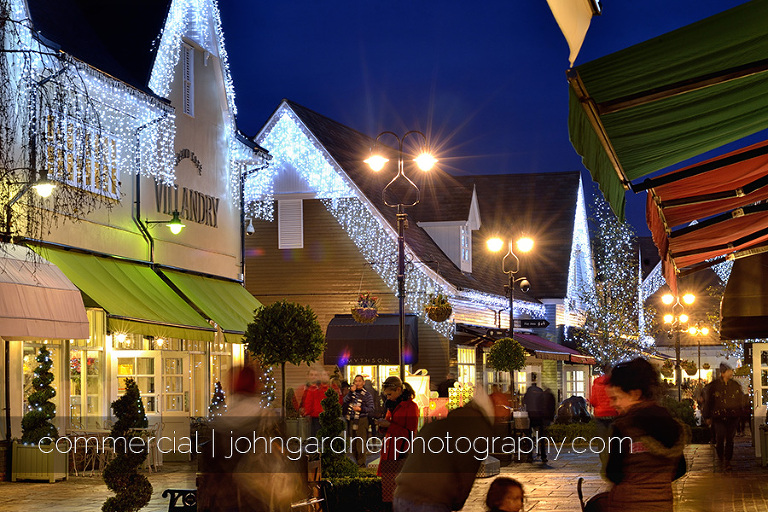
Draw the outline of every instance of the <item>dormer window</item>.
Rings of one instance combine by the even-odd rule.
[[[463,225],[460,230],[460,246],[461,270],[467,272],[472,272],[472,235],[471,230],[468,225]]]

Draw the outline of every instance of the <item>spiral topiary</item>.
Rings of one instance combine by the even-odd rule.
[[[24,416],[22,420],[22,444],[38,444],[45,437],[55,440],[58,436],[57,428],[50,422],[55,416],[55,404],[50,401],[56,395],[56,391],[51,385],[54,379],[53,373],[50,371],[53,363],[50,357],[50,353],[44,345],[36,358],[38,365],[34,372],[35,376],[32,382],[34,390],[28,397],[28,401],[30,409]],[[50,444],[51,440],[46,439],[42,444]]]
[[[143,450],[132,450],[131,439],[138,436],[134,429],[146,428],[148,424],[141,399],[138,387],[133,379],[127,379],[125,383],[125,394],[111,404],[114,415],[118,418],[112,429],[110,435],[115,441],[115,457],[104,469],[104,480],[108,488],[117,495],[109,498],[103,503],[102,512],[135,512],[147,505],[150,501],[153,489],[146,476],[139,474],[138,470],[148,455],[145,444]]]
[[[344,424],[341,418],[342,410],[339,401],[339,395],[333,388],[329,387],[325,394],[325,398],[321,400],[323,412],[319,415],[320,428],[317,435],[319,439],[331,439],[331,446],[326,447],[321,453],[321,463],[322,473],[325,478],[344,477],[354,476],[358,473],[357,466],[343,452],[337,453],[340,447],[336,444],[343,441],[342,434],[344,430]]]

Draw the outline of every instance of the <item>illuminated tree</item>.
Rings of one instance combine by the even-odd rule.
[[[635,233],[630,224],[619,222],[603,198],[599,197],[594,204],[591,231],[592,247],[595,269],[595,282],[593,288],[587,287],[581,298],[585,306],[585,326],[571,335],[583,351],[595,357],[598,366],[602,367],[631,357],[639,353],[641,347],[639,342],[640,336],[638,320],[639,312],[638,288],[639,284],[639,264],[635,249]]]
[[[50,353],[44,345],[35,359],[39,363],[34,372],[35,376],[32,381],[33,391],[28,398],[29,410],[22,419],[22,444],[37,444],[45,437],[53,439],[58,438],[58,431],[51,421],[55,416],[55,406],[51,399],[57,395],[51,384],[55,378],[51,370],[53,363],[50,357]],[[42,444],[50,444],[51,440],[46,442]]]

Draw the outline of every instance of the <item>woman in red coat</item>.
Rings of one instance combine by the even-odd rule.
[[[382,393],[386,398],[385,406],[387,412],[384,420],[377,420],[379,431],[385,434],[379,465],[378,473],[382,478],[382,500],[391,503],[394,490],[394,481],[404,461],[405,453],[409,449],[411,440],[418,428],[419,410],[418,406],[413,400],[415,394],[409,383],[403,383],[396,375],[386,379],[382,387]]]

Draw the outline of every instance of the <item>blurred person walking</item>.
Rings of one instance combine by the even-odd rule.
[[[736,429],[743,409],[743,394],[740,385],[733,378],[733,369],[725,363],[720,363],[720,377],[714,381],[709,388],[704,405],[703,416],[709,425],[713,425],[714,429],[716,451],[718,459],[718,471],[730,471],[733,452],[733,446]]]
[[[532,384],[528,388],[523,398],[523,402],[529,417],[531,432],[531,438],[537,440],[545,437],[544,429],[551,424],[555,414],[555,397],[549,389],[545,390],[541,389],[537,384],[537,373],[531,373]],[[543,442],[537,442],[539,452],[539,456],[543,464],[547,465],[548,459],[547,449],[549,443]],[[533,462],[533,452],[536,450],[531,450],[527,462]]]
[[[611,442],[609,454],[604,470],[605,476],[613,485],[609,492],[598,494],[588,501],[585,511],[590,512],[643,512],[654,511],[673,512],[672,482],[686,473],[686,464],[683,452],[685,445],[684,426],[672,417],[668,410],[657,403],[656,398],[660,388],[659,373],[648,361],[639,357],[630,361],[617,364],[610,372],[607,384],[607,391],[611,405],[619,414],[611,426]]]

